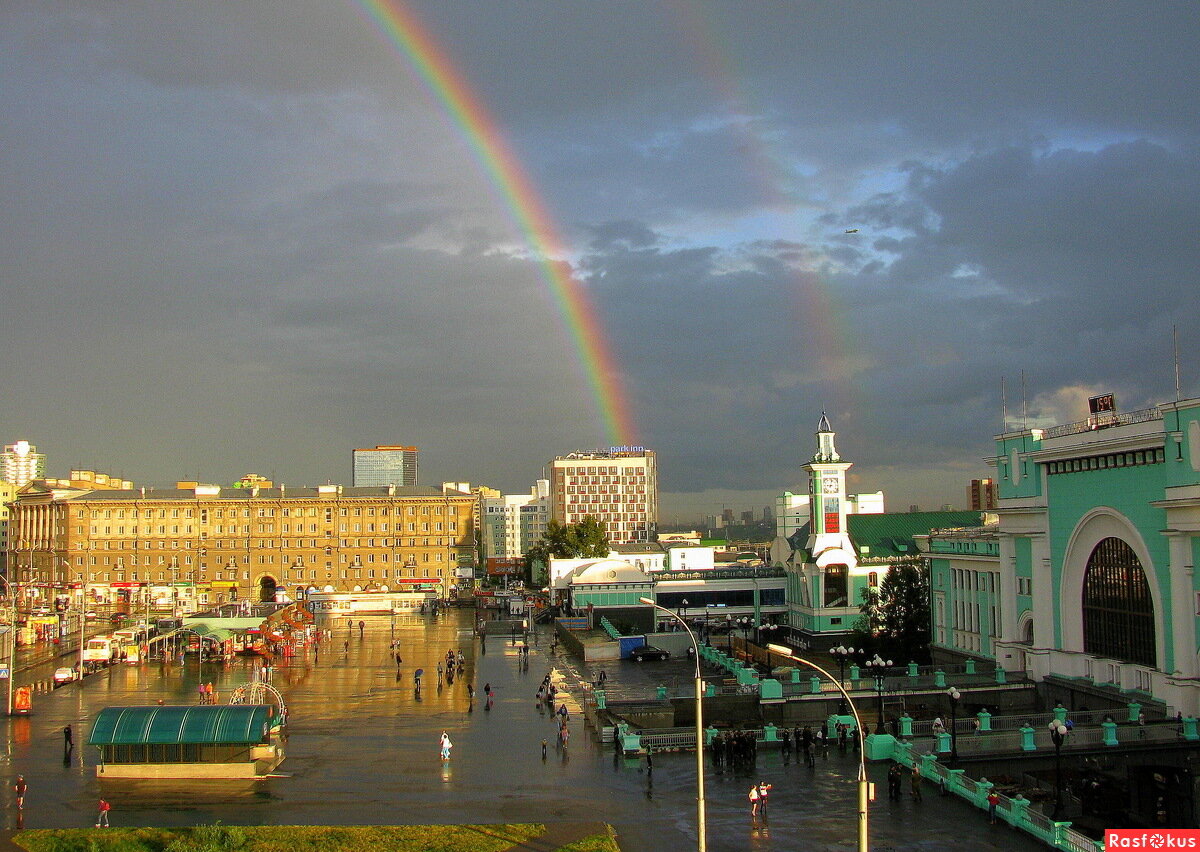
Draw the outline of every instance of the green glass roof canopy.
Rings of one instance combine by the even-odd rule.
[[[205,745],[228,744],[253,744],[263,742],[268,738],[270,720],[273,709],[270,705],[195,705],[191,706],[144,706],[103,708],[97,716],[89,734],[88,745],[188,744]]]

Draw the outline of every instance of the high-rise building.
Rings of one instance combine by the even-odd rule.
[[[658,503],[656,461],[655,453],[640,447],[614,447],[607,450],[579,452],[555,458],[551,465],[551,515],[559,523],[577,523],[589,514],[604,523],[611,544],[642,543],[652,541],[656,535]]]
[[[991,510],[997,508],[998,494],[997,481],[989,478],[971,480],[968,492],[969,506],[971,510],[982,511]]]
[[[417,448],[391,445],[380,445],[373,448],[357,449],[353,450],[353,483],[354,487],[415,486],[417,473]]]
[[[511,573],[531,546],[542,539],[549,516],[550,503],[549,496],[550,487],[548,480],[538,480],[529,493],[521,495],[482,496],[482,549],[489,574]]]
[[[6,445],[0,457],[0,479],[19,488],[36,479],[45,477],[45,455],[36,452],[36,447],[23,439],[11,445]]]

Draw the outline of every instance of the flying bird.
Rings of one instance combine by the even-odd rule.
[[[855,228],[853,229],[849,229],[844,232],[847,234],[853,234],[858,233],[859,229]]]

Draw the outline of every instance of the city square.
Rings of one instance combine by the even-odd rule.
[[[315,663],[311,655],[276,667],[270,678],[287,700],[290,717],[287,757],[275,777],[256,783],[98,781],[94,750],[85,747],[89,719],[105,705],[196,702],[197,662],[121,665],[36,698],[33,715],[8,719],[7,772],[23,772],[29,783],[24,827],[88,827],[101,794],[112,802],[114,825],[275,824],[395,824],[527,822],[612,824],[624,852],[694,846],[695,763],[691,753],[658,753],[649,775],[643,761],[617,757],[611,744],[600,744],[578,714],[570,719],[572,735],[566,750],[555,747],[556,723],[534,698],[539,682],[552,669],[569,702],[599,671],[550,648],[548,633],[533,633],[528,667],[521,666],[518,644],[494,635],[482,646],[473,633],[474,612],[466,608],[437,615],[368,616],[363,636],[336,619]],[[850,848],[854,843],[856,757],[833,750],[812,772],[774,752],[761,752],[754,773],[708,770],[708,845],[712,850]],[[923,803],[890,803],[882,796],[885,767],[871,767],[881,794],[871,806],[873,849],[961,849],[965,835],[977,849],[1034,849],[1037,843],[1004,827],[988,826],[982,814],[954,799],[940,799],[928,784]],[[610,679],[632,690],[650,689],[660,680],[653,666],[687,669],[683,662],[637,665],[626,661],[604,667]],[[203,677],[221,694],[250,678],[255,662],[237,658],[227,665],[206,662]],[[436,666],[448,649],[464,650],[465,672],[454,684],[437,689]],[[757,821],[750,819],[745,790],[760,779],[774,785],[769,814]],[[455,744],[450,762],[439,760],[437,740],[444,729]],[[62,727],[73,726],[76,751],[64,766]],[[398,638],[402,657],[399,680],[389,647]],[[425,669],[420,697],[414,691],[413,671]],[[13,829],[17,815],[8,794],[7,826]],[[482,694],[485,683],[495,692],[491,710]],[[465,684],[473,683],[477,699],[469,701]],[[549,741],[546,760],[541,757],[542,739]]]

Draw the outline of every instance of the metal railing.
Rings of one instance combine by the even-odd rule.
[[[1116,426],[1133,424],[1164,419],[1161,411],[1157,406],[1127,413],[1107,413],[1097,414],[1087,419],[1048,428],[1043,431],[1043,438],[1047,439],[1067,436]]]

